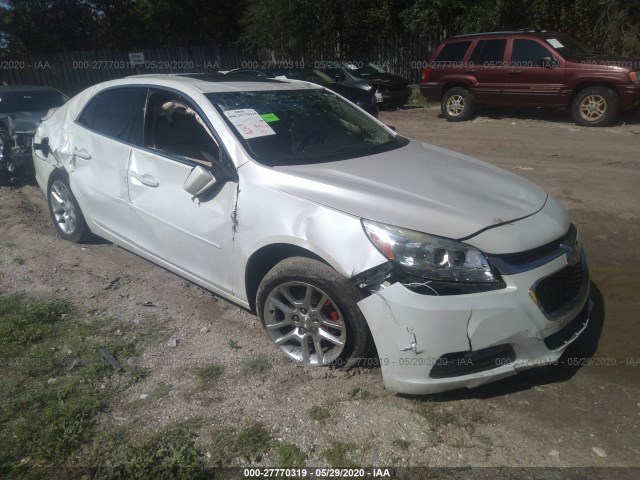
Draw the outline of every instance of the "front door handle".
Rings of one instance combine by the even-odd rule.
[[[132,171],[130,175],[141,183],[146,186],[153,187],[157,187],[159,186],[159,182],[152,176],[148,174],[141,174]]]
[[[521,74],[522,72],[522,70],[510,70],[509,73],[512,74]]]
[[[80,149],[74,148],[73,153],[74,156],[81,158],[85,160],[90,160],[91,158],[91,154],[90,154],[84,149]]]
[[[474,69],[469,69],[464,72],[466,73],[471,74],[475,73],[476,70]]]

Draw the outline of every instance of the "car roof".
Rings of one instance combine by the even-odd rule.
[[[219,74],[150,74],[130,76],[120,80],[112,81],[111,86],[133,84],[151,84],[168,87],[177,88],[188,86],[204,93],[212,93],[246,91],[285,90],[316,89],[321,87],[304,82],[297,82],[289,80],[284,81],[266,78],[250,78],[239,76]]]

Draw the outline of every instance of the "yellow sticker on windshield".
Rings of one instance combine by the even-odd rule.
[[[270,122],[279,121],[280,119],[273,113],[268,113],[260,115],[266,122]]]

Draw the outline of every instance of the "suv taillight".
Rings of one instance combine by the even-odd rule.
[[[424,83],[428,81],[430,73],[430,69],[429,67],[425,67],[422,69],[421,82],[422,83]]]

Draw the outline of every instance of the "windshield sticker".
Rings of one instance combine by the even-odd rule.
[[[280,119],[273,113],[268,113],[260,115],[266,122],[270,122],[279,121]]]
[[[242,136],[245,139],[250,139],[270,135],[274,135],[275,133],[263,118],[253,109],[239,109],[235,110],[230,110],[223,112],[226,116]]]
[[[546,40],[552,47],[557,48],[563,48],[564,46],[561,42],[554,38],[549,38],[551,39],[546,39]]]

